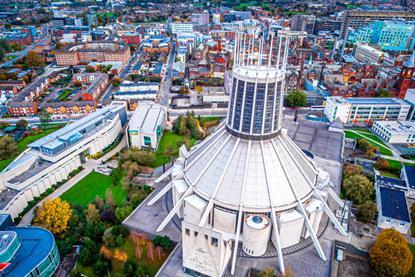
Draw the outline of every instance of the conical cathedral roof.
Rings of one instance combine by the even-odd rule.
[[[226,131],[225,127],[221,126],[216,132],[186,155],[184,165],[184,174],[186,182],[193,187],[194,192],[207,201],[213,199],[216,204],[233,209],[243,206],[245,210],[270,209],[272,206],[276,210],[284,210],[297,205],[297,199],[303,202],[309,198],[313,192],[317,179],[317,171],[312,161],[295,144],[284,131],[271,139],[265,140],[247,140],[236,137]]]

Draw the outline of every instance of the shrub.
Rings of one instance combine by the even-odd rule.
[[[98,260],[93,266],[93,272],[95,276],[106,276],[112,269],[112,265],[110,261],[101,257]]]
[[[124,264],[124,275],[127,276],[134,276],[137,269],[137,267],[136,263],[131,260],[127,260]]]
[[[167,236],[156,236],[153,241],[154,245],[162,247],[165,250],[169,251],[173,249],[173,243],[169,237]]]
[[[352,175],[358,175],[362,173],[362,167],[360,165],[348,164],[344,166],[343,173],[344,177],[348,177]]]

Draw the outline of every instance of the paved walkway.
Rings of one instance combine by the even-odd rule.
[[[25,226],[30,225],[33,220],[36,207],[40,207],[44,201],[51,199],[57,198],[65,192],[76,184],[91,172],[97,169],[101,162],[107,160],[117,153],[123,148],[126,147],[127,143],[126,136],[124,135],[119,144],[112,150],[99,159],[95,160],[90,159],[85,163],[81,165],[85,168],[81,172],[76,175],[49,195],[39,202],[23,216],[18,226]]]

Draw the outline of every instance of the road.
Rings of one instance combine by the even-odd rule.
[[[172,45],[170,51],[166,68],[166,72],[165,73],[163,81],[162,79],[160,94],[159,103],[164,106],[169,107],[170,103],[169,98],[170,90],[172,83],[172,78],[171,73],[176,54],[176,44],[173,40]]]
[[[121,71],[119,75],[119,76],[123,82],[127,76],[131,73],[131,70],[137,62],[141,56],[142,54],[142,47],[141,45],[134,54],[133,54],[128,63]],[[109,86],[102,96],[99,101],[99,104],[101,107],[107,105],[111,103],[112,97],[114,90],[114,88],[111,83]]]

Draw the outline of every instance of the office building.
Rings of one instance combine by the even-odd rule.
[[[326,105],[324,112],[331,123],[338,118],[344,123],[356,123],[360,122],[369,123],[378,120],[392,120],[405,121],[409,115],[411,104],[403,100],[396,98],[367,98],[363,97],[355,98],[354,97],[348,98],[344,98],[340,96],[327,97]]]
[[[406,51],[411,47],[411,43],[414,35],[415,27],[415,22],[409,23],[402,21],[374,21],[370,25],[362,27],[355,31],[349,33],[349,40],[354,43],[363,44],[372,44],[380,46],[382,50],[393,51]]]
[[[144,101],[151,101],[155,100],[159,91],[160,84],[156,82],[139,82],[135,83],[125,82],[120,86],[118,91],[114,93],[114,98],[118,100],[126,100],[131,101],[129,100]]]
[[[45,277],[54,276],[58,268],[60,261],[60,257],[56,243],[53,234],[48,230],[38,227],[33,226],[21,227],[15,227],[9,214],[0,214],[0,262],[2,266],[1,273],[2,276],[36,276]]]
[[[409,121],[375,121],[372,127],[373,132],[375,133],[385,141],[389,143],[396,144],[402,144],[415,143],[415,122]]]
[[[161,231],[176,214],[181,218],[183,267],[185,272],[194,276],[224,276],[229,268],[231,274],[235,274],[236,262],[241,241],[244,254],[254,258],[264,255],[271,246],[278,256],[275,260],[284,275],[285,271],[282,249],[295,245],[310,237],[321,259],[327,260],[316,235],[319,224],[325,211],[344,235],[344,230],[328,207],[319,189],[329,182],[327,178],[323,179],[316,166],[288,136],[282,128],[282,97],[285,89],[283,85],[287,61],[288,45],[287,41],[294,35],[305,35],[282,30],[278,35],[270,34],[264,39],[259,36],[251,37],[249,43],[257,46],[245,53],[238,46],[234,49],[235,57],[232,74],[232,87],[226,120],[217,129],[214,133],[188,152],[184,148],[180,149],[181,154],[170,171],[162,176],[171,175],[172,181],[150,200],[148,205],[152,205],[171,189],[174,207],[156,231]],[[258,34],[262,33],[261,27],[254,27],[252,32]],[[243,35],[237,33],[236,42]],[[276,47],[268,47],[271,40]],[[283,52],[275,51],[280,47]],[[251,59],[257,56],[263,59]]]
[[[406,235],[410,228],[411,224],[405,192],[406,188],[405,182],[399,179],[376,175],[375,177],[376,193],[376,198],[378,214],[377,221],[377,227],[384,229],[392,228]]]
[[[171,23],[170,26],[171,33],[175,35],[183,33],[192,33],[193,31],[193,24],[189,23]]]
[[[386,53],[376,49],[370,46],[366,45],[357,44],[355,47],[354,52],[354,56],[358,61],[366,63],[378,64],[382,64],[384,58],[386,58],[390,56]]]
[[[342,39],[347,38],[350,30],[351,29],[357,30],[358,29],[366,26],[370,23],[374,21],[379,21],[399,19],[401,20],[414,21],[415,19],[415,13],[411,12],[397,11],[386,11],[388,10],[381,11],[377,10],[367,11],[351,10],[353,11],[347,11],[344,15],[340,34]]]
[[[152,103],[143,103],[139,104],[130,120],[128,129],[129,141],[130,147],[135,147],[139,149],[149,149],[155,151],[157,150],[159,143],[161,137],[164,129],[166,118],[166,114],[164,109],[161,105]]]
[[[294,15],[292,19],[290,29],[293,31],[304,31],[308,33],[309,34],[314,34],[314,28],[316,20],[316,17],[312,15]]]
[[[4,213],[10,213],[13,218],[17,217],[20,212],[26,207],[28,203],[52,186],[68,177],[69,173],[80,167],[86,155],[95,155],[111,144],[119,137],[127,120],[126,107],[124,103],[113,102],[111,105],[101,109],[40,139],[29,144],[29,149],[24,152],[20,155],[0,173],[0,211]]]
[[[204,13],[195,13],[191,15],[191,23],[197,25],[208,25],[209,23],[209,12],[207,11],[202,12]]]

